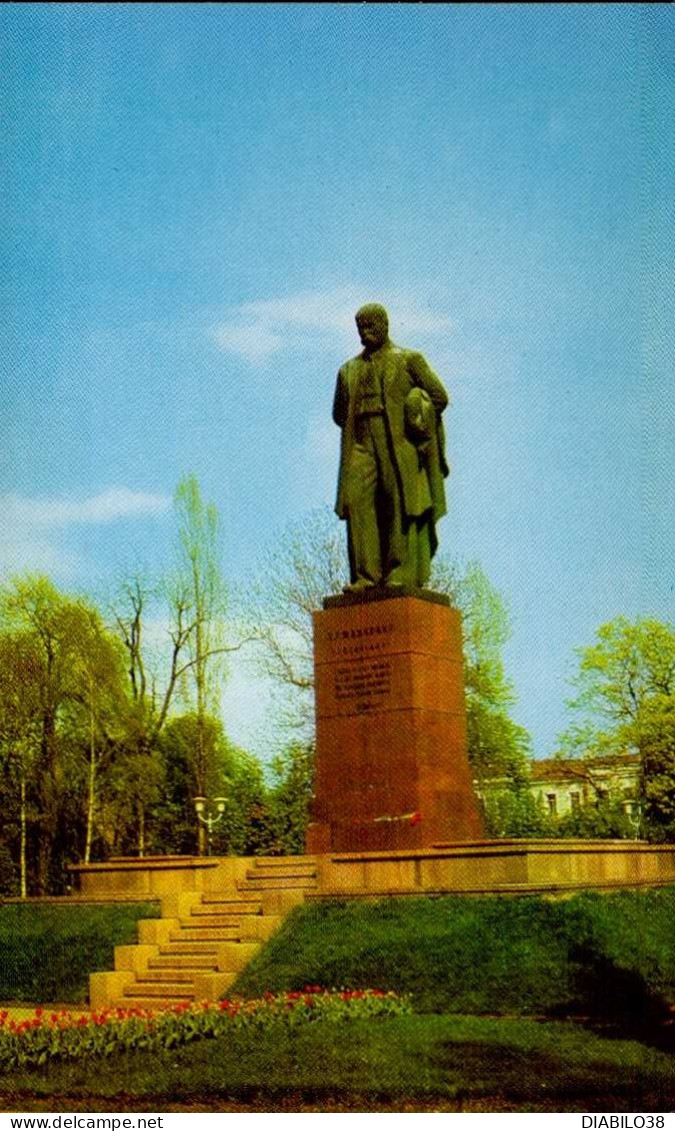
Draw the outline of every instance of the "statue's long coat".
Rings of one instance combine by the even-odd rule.
[[[381,374],[385,417],[391,442],[392,457],[398,474],[404,513],[408,518],[419,517],[430,511],[434,522],[446,513],[444,478],[449,473],[444,448],[444,436],[441,415],[448,403],[448,396],[440,380],[433,372],[421,354],[387,343],[371,356],[370,363],[375,364]],[[334,421],[342,430],[342,440],[336,511],[342,519],[349,518],[345,492],[348,466],[355,439],[355,416],[356,394],[365,362],[362,354],[344,363],[338,374],[333,410]],[[417,448],[406,435],[404,406],[408,395],[415,386],[427,391],[436,409],[437,426],[425,457],[422,461]]]

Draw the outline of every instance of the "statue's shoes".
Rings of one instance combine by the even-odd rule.
[[[373,582],[364,579],[360,579],[353,583],[349,583],[343,587],[343,593],[357,593],[374,586]]]

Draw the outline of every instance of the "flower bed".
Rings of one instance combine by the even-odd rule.
[[[238,1030],[259,1030],[275,1025],[291,1027],[322,1021],[342,1022],[354,1019],[397,1015],[411,1011],[410,996],[377,990],[329,991],[312,985],[303,991],[276,995],[268,992],[258,999],[237,999],[200,1003],[184,1002],[166,1009],[106,1009],[79,1016],[67,1012],[49,1013],[37,1008],[33,1017],[20,1021],[9,1020],[7,1011],[0,1011],[0,1071],[19,1066],[43,1065],[52,1060],[66,1060],[89,1056],[108,1056],[118,1052],[166,1049],[204,1038],[216,1038]]]

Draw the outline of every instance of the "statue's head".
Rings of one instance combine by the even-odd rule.
[[[379,348],[388,340],[389,323],[386,309],[379,304],[371,303],[363,306],[357,311],[355,319],[360,339],[365,349],[370,352]]]

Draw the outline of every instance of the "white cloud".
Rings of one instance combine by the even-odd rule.
[[[80,562],[76,555],[63,546],[62,539],[70,526],[101,525],[124,519],[158,515],[167,511],[171,504],[170,496],[146,493],[123,487],[114,487],[94,495],[77,498],[29,498],[13,492],[0,495],[0,569],[6,572],[18,572],[28,569],[70,576],[75,573]]]
[[[249,324],[239,325],[225,323],[214,329],[214,336],[217,343],[224,352],[238,353],[252,363],[263,361],[283,348],[284,342],[283,338],[260,322],[253,321]]]
[[[452,322],[445,311],[426,308],[413,296],[388,292],[387,296],[372,295],[372,288],[351,284],[324,290],[305,291],[286,297],[245,303],[228,311],[225,320],[211,329],[212,336],[222,350],[235,353],[252,363],[259,363],[284,350],[306,348],[315,351],[322,346],[333,350],[339,343],[344,349],[355,341],[354,315],[358,307],[369,301],[384,301],[389,312],[394,341],[416,332],[431,334],[450,329]]]
[[[81,499],[55,498],[30,499],[13,492],[0,496],[0,511],[6,523],[44,527],[60,527],[73,524],[88,524],[105,523],[123,518],[162,513],[171,506],[171,497],[135,491],[121,487],[111,488],[98,494]]]
[[[79,562],[77,556],[69,552],[49,539],[32,531],[4,525],[4,520],[0,520],[0,573],[9,574],[20,573],[26,570],[36,573],[54,575],[63,578],[70,578],[76,573]]]

